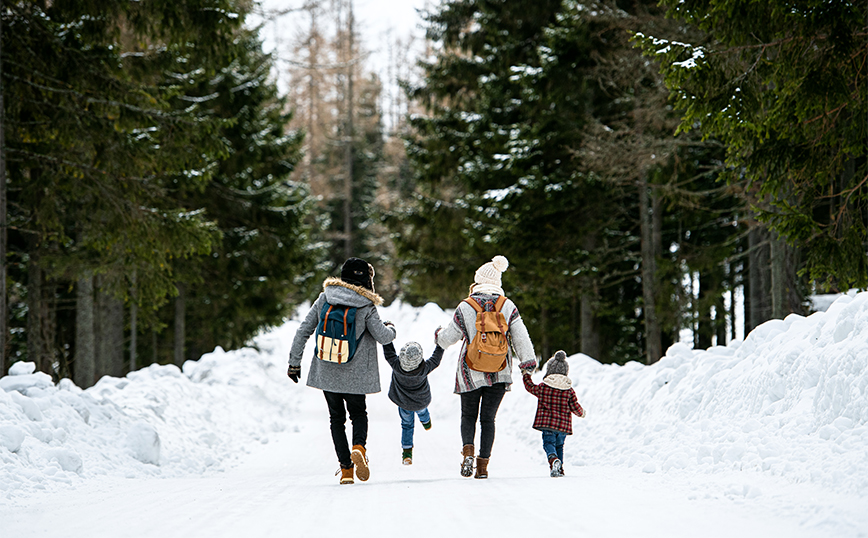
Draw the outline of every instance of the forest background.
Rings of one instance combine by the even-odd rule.
[[[365,26],[358,24],[353,0],[310,0],[262,5],[246,0],[76,0],[2,3],[0,23],[0,223],[2,374],[16,361],[29,360],[56,379],[70,377],[81,387],[154,363],[182,363],[216,347],[238,348],[265,327],[276,325],[317,294],[325,276],[335,274],[348,256],[364,257],[377,268],[376,289],[387,300],[452,307],[465,296],[474,269],[498,253],[511,260],[503,286],[519,306],[541,359],[559,349],[585,353],[603,362],[657,361],[669,345],[687,336],[697,348],[723,345],[769,319],[810,312],[809,294],[868,287],[868,88],[868,26],[864,1],[684,1],[462,0],[430,3],[423,14],[425,35],[387,34],[377,50],[386,69],[372,69]],[[263,53],[263,27],[286,17],[292,21],[280,47]]]

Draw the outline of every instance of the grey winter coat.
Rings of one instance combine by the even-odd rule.
[[[347,283],[337,278],[328,278],[323,285],[323,291],[310,309],[295,335],[290,352],[289,366],[300,366],[307,341],[316,329],[320,312],[325,301],[334,305],[345,305],[357,308],[355,320],[356,338],[360,339],[352,360],[344,365],[323,361],[315,357],[311,361],[307,382],[308,386],[330,392],[354,394],[371,394],[381,391],[378,365],[378,354],[377,343],[388,344],[396,337],[395,328],[385,326],[380,319],[376,306],[381,305],[383,300],[379,295],[365,288]]]
[[[432,356],[423,362],[416,368],[409,372],[402,369],[398,355],[391,343],[383,346],[386,360],[392,368],[393,372],[389,394],[390,400],[401,408],[410,411],[420,411],[426,408],[431,402],[431,392],[427,377],[429,373],[439,366],[444,352],[443,348],[436,346]]]

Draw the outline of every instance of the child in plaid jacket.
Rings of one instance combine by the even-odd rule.
[[[558,351],[546,364],[546,373],[542,383],[538,385],[531,380],[530,370],[522,370],[525,389],[539,399],[533,428],[542,431],[543,444],[549,463],[551,477],[563,477],[563,447],[566,436],[572,434],[572,413],[584,418],[584,411],[578,401],[570,379],[567,377],[569,369],[564,351]]]

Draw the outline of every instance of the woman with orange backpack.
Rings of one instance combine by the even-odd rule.
[[[461,340],[462,344],[457,367],[455,393],[461,396],[461,433],[463,445],[462,454],[461,475],[467,477],[473,475],[477,418],[480,425],[480,439],[475,478],[483,479],[488,477],[488,464],[495,436],[495,417],[505,392],[511,389],[513,362],[517,359],[520,370],[536,368],[536,360],[532,342],[515,304],[507,298],[502,288],[501,274],[510,266],[505,256],[496,256],[489,262],[484,264],[476,270],[469,297],[457,306],[451,323],[435,332],[435,342],[444,349]]]

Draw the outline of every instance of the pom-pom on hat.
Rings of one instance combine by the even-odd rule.
[[[407,342],[401,349],[399,353],[399,359],[402,370],[409,372],[416,369],[423,360],[423,351],[421,345],[415,342]]]
[[[369,290],[374,291],[373,279],[375,272],[372,266],[364,260],[355,257],[351,257],[344,262],[341,271],[341,280],[349,284],[357,285],[365,288]]]
[[[566,360],[566,353],[560,349],[555,354],[546,364],[546,376],[557,374],[567,376],[569,372],[569,366]]]
[[[491,285],[499,288],[502,287],[501,274],[510,266],[507,258],[501,255],[496,255],[491,261],[484,264],[477,269],[475,275],[474,280],[476,284],[485,285]]]

